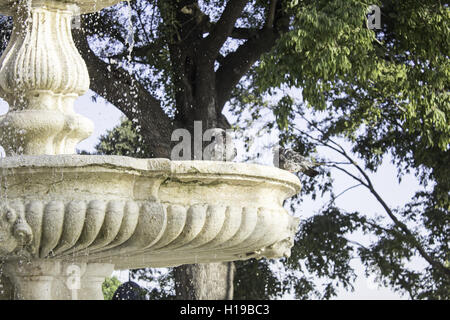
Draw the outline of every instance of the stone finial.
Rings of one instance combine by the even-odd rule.
[[[72,16],[80,11],[76,5],[59,2],[46,1],[44,6],[40,1],[32,1],[30,8],[19,4],[12,13],[14,20],[14,26],[10,42],[0,60],[0,93],[9,104],[10,108],[8,113],[0,118],[0,142],[8,155],[19,154],[38,155],[73,154],[78,143],[90,136],[93,130],[93,123],[88,119],[75,113],[73,109],[74,100],[89,90],[89,78],[86,66],[74,44],[71,32]]]

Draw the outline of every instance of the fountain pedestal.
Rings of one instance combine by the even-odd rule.
[[[106,277],[110,276],[114,269],[112,264],[94,264],[64,262],[57,260],[35,260],[31,261],[13,260],[4,264],[3,269],[5,276],[12,280],[15,299],[28,300],[103,300],[102,285]]]
[[[296,176],[274,167],[217,161],[171,161],[167,159],[135,159],[126,157],[73,155],[77,143],[92,132],[92,123],[73,111],[73,101],[89,88],[89,80],[85,64],[74,46],[70,29],[72,14],[97,11],[120,0],[40,0],[22,1],[0,0],[0,13],[14,16],[14,30],[9,45],[0,60],[0,93],[10,105],[9,112],[0,118],[0,140],[8,156],[0,160],[0,265],[3,277],[7,277],[17,299],[102,299],[101,282],[115,270],[173,266],[184,264],[218,262],[267,257],[276,258],[289,255],[299,221],[283,209],[283,201],[299,192],[300,184]]]

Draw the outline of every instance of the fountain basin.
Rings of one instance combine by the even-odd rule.
[[[282,206],[284,200],[300,191],[300,183],[296,176],[278,168],[251,164],[208,161],[171,161],[167,159],[137,159],[115,156],[58,155],[54,156],[28,156],[8,157],[0,160],[0,167],[2,171],[0,202],[0,256],[4,261],[22,257],[30,260],[43,259],[55,259],[59,261],[76,261],[82,263],[104,263],[113,264],[115,269],[124,269],[171,266],[190,263],[204,263],[266,257],[275,258],[289,255],[299,220],[290,216]]]

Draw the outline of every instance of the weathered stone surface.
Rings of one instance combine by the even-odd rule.
[[[7,155],[22,154],[75,154],[75,146],[81,141],[90,136],[93,130],[93,122],[73,111],[74,100],[89,90],[89,78],[86,66],[75,46],[72,38],[71,29],[72,18],[79,8],[75,5],[63,2],[45,1],[29,1],[29,7],[25,4],[4,6],[3,0],[0,3],[0,12],[12,14],[14,19],[14,26],[10,42],[0,60],[0,92],[10,106],[9,112],[0,118],[0,138]]]
[[[208,161],[170,161],[166,159],[134,159],[126,157],[104,156],[31,156],[9,157],[0,160],[2,175],[0,201],[0,251],[4,257],[13,258],[75,260],[85,262],[110,263],[121,269],[155,266],[168,266],[190,263],[214,262],[262,257],[274,258],[289,255],[298,221],[287,213],[282,206],[283,201],[299,191],[299,182],[297,177],[277,168],[256,165]]]
[[[4,293],[3,297],[7,299],[13,298],[19,300],[103,300],[103,296],[101,287],[103,282],[106,277],[110,276],[113,271],[113,265],[109,264],[92,264],[63,262],[59,260],[36,260],[28,261],[21,259],[14,259],[5,263],[2,269],[4,276],[3,283],[8,283],[8,292]]]

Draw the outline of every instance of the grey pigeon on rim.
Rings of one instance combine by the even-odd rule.
[[[316,177],[319,173],[315,168],[321,164],[315,162],[310,159],[291,149],[286,149],[282,147],[278,146],[273,149],[274,157],[274,164],[278,162],[279,168],[286,170],[292,173],[302,172],[303,173],[310,177]]]
[[[204,160],[221,161],[233,161],[237,155],[237,150],[233,142],[232,136],[226,130],[219,128],[208,129],[208,136],[209,134],[211,139],[211,143],[206,147],[204,151]]]

